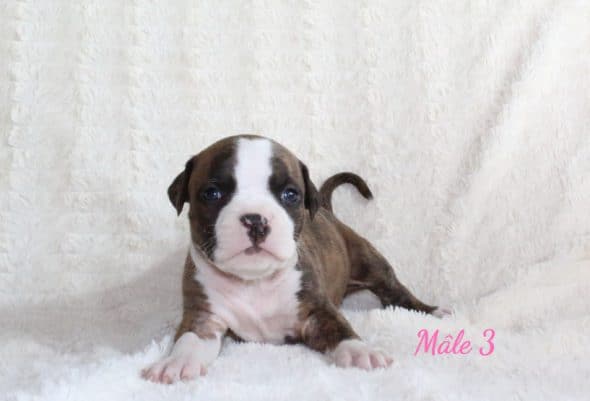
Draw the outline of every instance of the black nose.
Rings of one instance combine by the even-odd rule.
[[[267,219],[259,214],[245,214],[240,217],[241,222],[248,230],[248,235],[254,245],[258,245],[259,243],[263,242],[268,235],[270,230]]]

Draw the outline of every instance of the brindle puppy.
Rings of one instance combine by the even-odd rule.
[[[235,136],[220,140],[189,160],[169,188],[168,195],[179,215],[188,201],[191,239],[183,280],[184,311],[171,354],[143,371],[144,377],[155,382],[171,383],[179,379],[191,379],[202,373],[219,353],[223,336],[228,335],[247,341],[277,343],[300,342],[317,351],[328,353],[338,366],[368,369],[389,366],[392,358],[362,341],[337,308],[344,296],[365,288],[376,294],[384,306],[397,306],[441,316],[447,311],[422,303],[398,281],[390,264],[370,243],[336,218],[332,213],[331,194],[339,184],[348,183],[354,185],[366,199],[371,199],[372,195],[365,182],[353,173],[340,173],[328,179],[318,192],[311,180],[306,166],[280,144],[259,136]]]

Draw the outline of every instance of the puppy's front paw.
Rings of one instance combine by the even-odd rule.
[[[382,351],[369,346],[360,340],[353,339],[341,341],[331,354],[331,356],[335,364],[340,367],[355,367],[367,370],[378,368],[384,368],[390,366],[393,361],[394,360]]]
[[[440,307],[441,306],[438,307],[432,311],[432,315],[439,318],[443,318],[452,314],[452,310],[450,308],[446,307]]]
[[[171,384],[180,380],[191,380],[197,377],[197,376],[206,374],[206,368],[195,358],[189,355],[171,355],[153,364],[142,371],[142,377],[147,380],[157,383]]]
[[[218,335],[210,339],[201,339],[196,333],[188,331],[181,335],[174,345],[171,354],[142,371],[142,377],[153,382],[170,384],[180,380],[190,380],[196,378],[197,376],[206,374],[206,368],[218,355],[221,344],[220,336]]]

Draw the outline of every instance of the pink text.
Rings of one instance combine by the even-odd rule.
[[[455,335],[447,334],[439,342],[439,331],[437,328],[431,335],[427,329],[422,329],[417,333],[419,341],[415,350],[414,356],[421,352],[436,355],[450,354],[457,355],[465,355],[471,353],[472,349],[472,342],[465,338],[465,332],[463,328]],[[495,331],[492,329],[486,329],[483,333],[484,344],[477,349],[481,356],[488,356],[492,354],[495,348],[494,343]]]

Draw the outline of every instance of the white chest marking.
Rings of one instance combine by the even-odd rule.
[[[295,269],[295,262],[272,276],[268,278],[246,282],[227,277],[211,266],[192,245],[189,252],[196,267],[195,278],[201,283],[208,298],[212,313],[220,319],[236,334],[246,341],[265,342],[279,344],[284,342],[286,336],[294,336],[298,322],[297,315],[299,302],[297,296],[300,286],[301,272]]]

